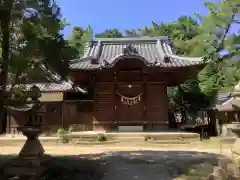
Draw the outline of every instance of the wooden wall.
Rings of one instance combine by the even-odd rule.
[[[106,124],[112,124],[114,119],[113,113],[114,111],[114,85],[113,83],[107,84],[109,83],[96,83],[95,89],[94,108],[94,114],[96,119],[95,119],[93,123],[94,123],[95,129],[97,129],[101,130],[101,128],[105,129]]]
[[[93,102],[88,101],[84,102],[78,101],[73,101],[69,102],[64,102],[63,105],[63,126],[66,128],[70,127],[72,125],[76,126],[76,129],[81,130],[92,130],[93,118],[93,114],[92,110]]]
[[[92,110],[93,102],[89,101],[84,102],[76,101],[68,101],[64,102],[60,102],[42,103],[46,106],[46,111],[43,115],[43,129],[44,133],[56,133],[57,129],[61,127],[69,128],[72,125],[76,126],[76,128],[83,130],[92,130],[93,128],[93,112]],[[26,113],[20,112],[22,113],[14,113],[8,114],[8,122],[7,129],[8,133],[18,133],[17,131],[17,127],[18,125],[22,125],[27,122],[25,121],[29,118],[28,117]]]
[[[165,84],[157,83],[148,83],[146,87],[146,119],[148,122],[148,124],[155,124],[164,125],[168,123],[168,101],[167,92],[166,88],[167,88]]]
[[[145,124],[147,128],[157,126],[165,126],[168,121],[168,100],[166,87],[170,85],[173,86],[182,83],[191,76],[199,72],[194,68],[175,68],[147,67],[143,62],[138,59],[125,59],[118,62],[111,68],[92,70],[94,71],[73,71],[71,75],[75,83],[80,85],[81,87],[94,90],[94,97],[88,101],[88,98],[83,99],[87,101],[80,102],[81,98],[74,98],[69,101],[51,103],[47,104],[47,111],[44,116],[44,125],[46,129],[50,127],[68,127],[73,124],[85,127],[85,130],[100,129],[108,130],[113,129],[119,124],[126,124],[130,125]],[[123,95],[131,97],[143,92],[140,103],[132,106],[123,105],[120,98],[117,94],[117,91]],[[19,117],[10,117],[9,126],[15,126],[24,122],[24,118],[20,114]],[[132,85],[131,90],[127,85]]]
[[[159,126],[165,126],[168,122],[168,100],[166,88],[169,80],[167,73],[154,69],[147,69],[142,61],[135,61],[131,59],[131,61],[120,61],[112,68],[94,72],[92,73],[96,77],[94,80],[95,86],[94,109],[94,130],[103,130],[115,129],[119,125],[145,125],[150,127]],[[137,104],[129,106],[121,102],[121,97],[117,94],[119,93],[124,96],[130,97],[134,97],[142,93],[141,97],[141,101]],[[132,88],[128,88],[130,84]]]

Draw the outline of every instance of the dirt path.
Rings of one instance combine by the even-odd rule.
[[[174,148],[147,147],[129,146],[113,146],[107,145],[86,146],[86,147],[70,145],[60,145],[50,146],[44,146],[44,147],[47,154],[59,156],[66,155],[90,159],[100,159],[100,170],[104,173],[103,177],[97,177],[96,180],[135,180],[133,179],[142,180],[169,180],[175,179],[182,175],[187,169],[199,164],[206,163],[212,165],[216,164],[217,158],[219,157],[220,149],[208,149],[188,148],[184,147]],[[1,155],[17,154],[20,150],[22,146],[2,146],[0,150]],[[224,149],[221,153],[225,155],[231,155],[230,149]]]
[[[225,148],[221,150],[218,148],[213,148],[205,149],[189,147],[188,148],[184,147],[163,147],[165,148],[157,147],[149,147],[133,146],[105,145],[86,146],[82,146],[76,145],[78,146],[70,145],[52,145],[48,146],[44,146],[44,147],[46,154],[57,155],[69,155],[90,154],[94,154],[107,152],[126,151],[178,151],[189,151],[206,152],[226,155],[231,156],[231,151],[229,148]],[[23,145],[18,145],[20,146],[4,146],[0,147],[0,154],[5,155],[13,154],[17,154],[21,149]]]
[[[142,180],[149,180],[147,179],[156,180],[171,180],[183,175],[188,169],[201,164],[207,164],[211,166],[217,164],[217,155],[209,153],[205,153],[186,151],[154,151],[156,152],[148,151],[144,151],[140,152],[131,152],[107,153],[101,158],[105,160],[105,164],[101,166],[104,172],[105,172],[104,177],[100,180],[113,180],[111,179],[120,180],[131,180],[135,179]],[[203,172],[207,174],[212,172]]]

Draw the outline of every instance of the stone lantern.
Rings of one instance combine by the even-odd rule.
[[[240,81],[239,84],[235,86],[234,92],[231,94],[233,94],[233,98],[232,102],[233,106],[234,106],[238,109],[238,113],[236,115],[236,119],[238,120],[238,124],[232,129],[232,131],[236,136],[237,138],[235,143],[232,149],[233,155],[237,157],[238,160],[240,160],[240,118],[239,120],[240,116]]]
[[[47,158],[44,154],[44,150],[38,138],[39,136],[42,132],[42,125],[38,117],[39,117],[39,113],[45,113],[42,111],[42,107],[39,100],[41,93],[38,87],[34,86],[33,86],[30,91],[29,97],[30,96],[31,97],[32,109],[26,113],[28,113],[28,118],[25,124],[18,127],[18,130],[22,132],[23,135],[27,137],[27,139],[17,158],[15,159],[5,167],[5,172],[8,174],[17,176],[36,177],[40,176],[43,172],[45,170],[44,165],[49,158]]]

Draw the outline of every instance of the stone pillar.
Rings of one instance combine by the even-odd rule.
[[[225,137],[228,136],[227,122],[228,120],[228,114],[226,111],[224,114],[224,117],[221,124],[221,136]]]

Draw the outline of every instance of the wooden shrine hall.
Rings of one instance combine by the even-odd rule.
[[[175,86],[183,83],[188,79],[194,76],[204,67],[204,63],[201,57],[183,57],[175,54],[170,37],[140,37],[138,38],[108,38],[96,39],[89,41],[86,47],[84,55],[81,59],[73,60],[74,63],[71,66],[71,76],[75,84],[83,88],[88,92],[82,100],[82,106],[85,106],[84,100],[89,103],[92,103],[91,110],[88,111],[92,113],[92,118],[89,123],[92,125],[93,130],[118,131],[142,131],[147,130],[160,129],[168,127],[168,105],[167,86]],[[71,98],[73,99],[78,97],[76,93],[68,93],[67,99]],[[79,118],[78,122],[82,121]]]
[[[34,85],[38,87],[42,93],[40,100],[44,107],[45,111],[41,116],[41,123],[47,131],[51,129],[52,132],[61,127],[67,128],[72,125],[83,131],[97,131],[101,130],[108,131],[142,131],[159,130],[168,128],[168,104],[167,87],[179,85],[183,83],[188,79],[196,75],[204,66],[203,58],[184,57],[174,54],[171,40],[167,37],[140,37],[136,38],[116,38],[94,39],[88,42],[85,48],[85,52],[82,58],[72,60],[70,78],[65,82],[61,81],[61,77],[55,73],[51,73],[49,68],[40,64],[39,71],[35,68],[32,73],[34,78],[25,84],[26,90]],[[22,113],[8,114],[7,132],[11,132],[26,121],[25,112]],[[44,76],[48,71],[53,77],[49,79]]]

